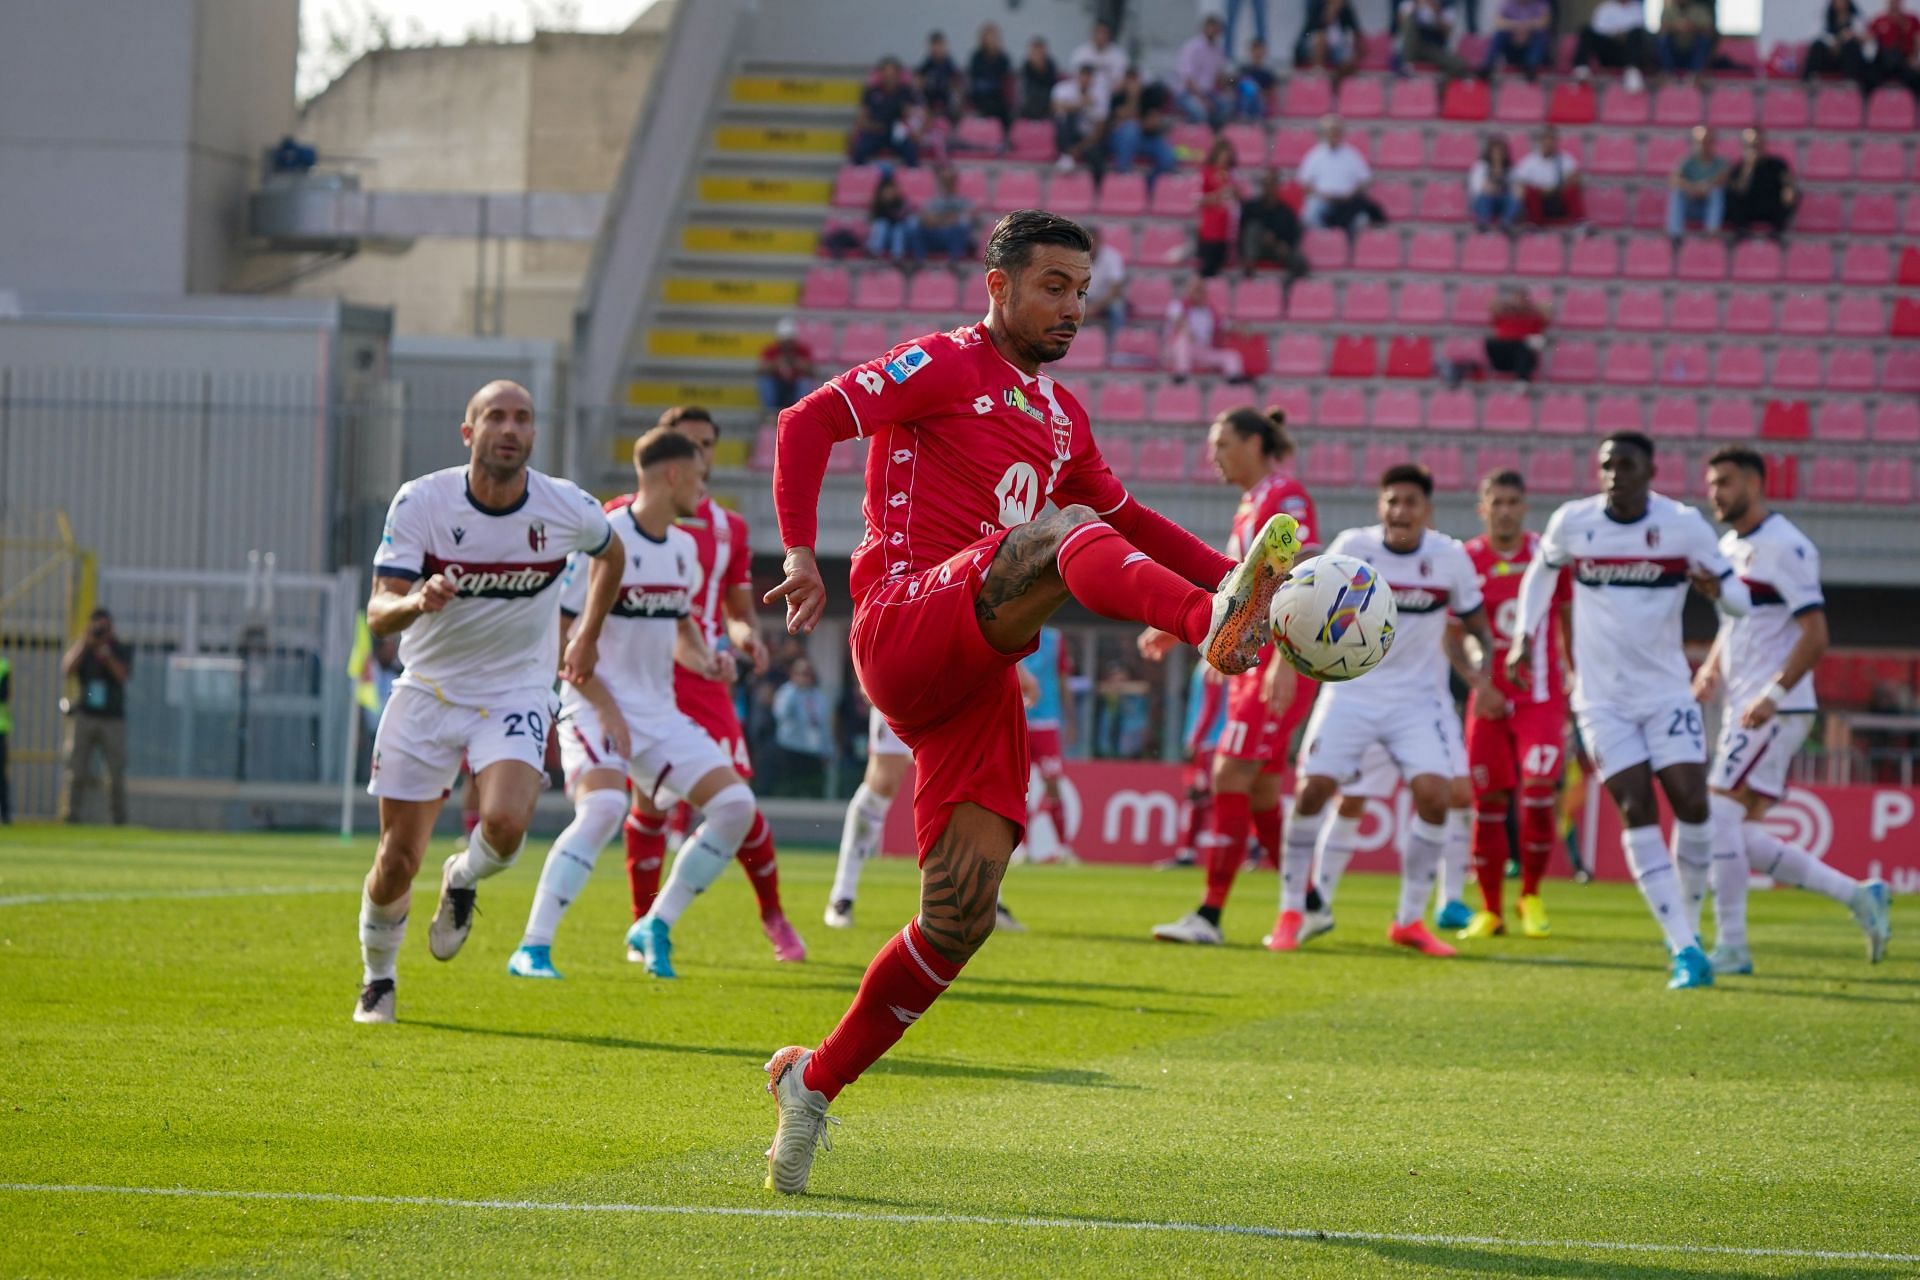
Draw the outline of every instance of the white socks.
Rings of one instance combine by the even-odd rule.
[[[585,792],[576,800],[574,820],[556,839],[547,856],[535,894],[523,939],[522,946],[550,946],[563,914],[588,882],[599,855],[626,818],[629,800],[623,789],[603,789]]]
[[[863,782],[855,792],[845,815],[835,878],[829,902],[850,901],[856,897],[864,862],[877,854],[885,821],[893,802],[893,797],[883,797]]]
[[[1844,904],[1848,903],[1862,883],[1829,866],[1805,850],[1780,840],[1759,823],[1749,822],[1742,827],[1748,861],[1754,870],[1771,877],[1778,882],[1820,893]]]
[[[359,919],[359,933],[363,957],[363,982],[395,979],[397,955],[404,938],[411,897],[410,890],[393,903],[383,906],[373,903],[364,886]]]
[[[1622,845],[1631,872],[1666,939],[1670,952],[1677,952],[1698,943],[1665,841],[1657,824],[1625,830],[1622,835]]]
[[[677,854],[667,881],[647,916],[671,924],[677,921],[694,898],[712,884],[733,860],[740,845],[751,828],[758,808],[752,792],[741,782],[723,788],[704,805],[704,823],[690,835]]]
[[[1713,849],[1712,829],[1710,823],[1689,823],[1676,821],[1671,845],[1692,932],[1698,936],[1710,874]]]
[[[1747,941],[1746,906],[1749,872],[1743,829],[1746,807],[1729,796],[1715,793],[1710,796],[1710,825],[1712,856],[1710,879],[1714,900],[1716,945],[1724,947],[1745,946]]]
[[[478,881],[496,875],[510,867],[526,844],[524,834],[518,845],[509,853],[502,855],[487,842],[483,827],[476,827],[471,835],[466,849],[458,856],[448,879],[452,887],[465,889],[474,887]]]
[[[1449,829],[1447,823],[1431,823],[1415,815],[1411,822],[1402,849],[1402,879],[1400,897],[1395,923],[1402,927],[1420,923],[1443,856]]]
[[[1473,818],[1473,809],[1449,809],[1446,824],[1446,832],[1439,872],[1440,891],[1439,900],[1442,907],[1451,902],[1464,900]]]
[[[1282,841],[1280,875],[1280,910],[1304,912],[1307,886],[1313,872],[1317,839],[1327,824],[1325,812],[1309,817],[1301,817],[1295,804],[1289,812]],[[1329,888],[1322,884],[1322,898],[1329,896]]]
[[[1336,811],[1332,815],[1323,815],[1316,844],[1314,882],[1327,906],[1331,907],[1339,882],[1353,857],[1360,818],[1344,816]],[[1289,831],[1298,818],[1289,818]]]

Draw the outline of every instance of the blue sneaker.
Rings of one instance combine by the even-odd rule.
[[[1668,988],[1674,990],[1713,986],[1714,970],[1708,958],[1698,945],[1694,944],[1674,953]]]
[[[1716,976],[1728,974],[1750,975],[1754,972],[1750,949],[1745,945],[1720,944],[1709,955],[1710,966]]]
[[[629,948],[643,953],[646,971],[656,978],[673,979],[677,977],[671,962],[672,947],[669,924],[649,915],[635,922],[627,933],[626,941]]]
[[[1849,908],[1866,936],[1869,963],[1879,963],[1884,956],[1891,932],[1889,889],[1884,882],[1876,878],[1863,883],[1849,901]]]
[[[1441,929],[1456,930],[1465,928],[1471,923],[1474,913],[1465,903],[1459,900],[1451,900],[1444,905],[1436,918],[1436,927]]]
[[[512,954],[506,969],[511,976],[526,978],[561,979],[562,975],[552,966],[549,946],[530,946],[522,945]]]

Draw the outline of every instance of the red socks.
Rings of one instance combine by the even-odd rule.
[[[1056,840],[1064,846],[1067,842],[1064,810],[1061,800],[1057,797],[1044,792],[1035,812],[1048,818],[1053,827]]]
[[[1520,857],[1523,895],[1537,894],[1557,837],[1557,806],[1555,792],[1549,788],[1523,788],[1521,792],[1520,833]]]
[[[1072,529],[1062,541],[1056,557],[1059,570],[1072,596],[1094,613],[1115,620],[1146,623],[1196,646],[1204,641],[1211,621],[1212,595],[1152,560],[1104,522],[1095,521]]]
[[[659,889],[665,853],[666,825],[664,819],[630,811],[623,826],[626,863],[635,920],[649,912]]]
[[[1509,810],[1507,801],[1476,798],[1474,808],[1475,823],[1471,839],[1472,859],[1485,910],[1498,915],[1503,912],[1503,887],[1511,845],[1507,824]]]
[[[1245,793],[1217,792],[1214,798],[1211,826],[1204,860],[1206,883],[1203,905],[1216,911],[1223,909],[1246,853],[1247,837],[1251,819],[1249,797]]]
[[[853,1002],[841,1020],[807,1062],[803,1083],[831,1100],[891,1048],[958,975],[962,968],[941,957],[928,943],[915,918],[883,947],[867,970]]]
[[[1277,869],[1281,855],[1281,808],[1277,803],[1273,808],[1252,812],[1251,821],[1256,840],[1264,851],[1263,861]]]
[[[778,884],[778,870],[770,827],[762,812],[756,810],[754,823],[735,855],[757,897],[760,917],[764,920],[783,914]]]

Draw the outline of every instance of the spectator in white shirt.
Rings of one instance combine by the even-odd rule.
[[[1075,67],[1090,64],[1094,67],[1100,95],[1103,100],[1110,99],[1127,71],[1130,61],[1124,49],[1113,40],[1112,28],[1105,21],[1096,21],[1093,26],[1090,39],[1074,50],[1068,64]]]
[[[1070,172],[1076,165],[1098,157],[1108,105],[1105,95],[1099,92],[1095,67],[1083,62],[1073,76],[1062,80],[1054,88],[1051,98],[1056,130],[1056,142],[1059,153],[1058,167],[1061,172]]]
[[[1303,215],[1308,226],[1343,228],[1351,234],[1373,223],[1384,224],[1387,219],[1381,207],[1366,194],[1372,169],[1360,151],[1345,141],[1343,122],[1336,116],[1327,116],[1321,123],[1322,140],[1307,152],[1294,176],[1306,193]]]
[[[1644,86],[1644,77],[1654,66],[1655,52],[1651,36],[1646,27],[1643,0],[1601,0],[1594,9],[1587,25],[1579,31],[1573,60],[1575,77],[1582,79],[1590,77],[1592,64],[1596,62],[1605,69],[1624,69],[1624,83],[1629,92],[1640,92]]]
[[[1557,129],[1550,125],[1542,128],[1536,136],[1536,147],[1514,166],[1513,177],[1518,186],[1527,220],[1536,227],[1571,223],[1583,226],[1587,223],[1583,192],[1576,159],[1560,150]]]
[[[1110,350],[1119,329],[1125,325],[1128,315],[1125,293],[1127,267],[1119,248],[1104,237],[1098,225],[1090,225],[1088,229],[1094,248],[1085,304],[1086,321],[1100,321],[1106,329]]]
[[[1176,61],[1176,99],[1185,115],[1192,121],[1209,123],[1218,129],[1231,111],[1230,80],[1231,63],[1222,45],[1223,26],[1219,17],[1210,13],[1203,18],[1200,31],[1182,46]]]
[[[1196,369],[1223,373],[1232,382],[1245,381],[1244,363],[1238,348],[1215,345],[1219,334],[1218,316],[1207,299],[1207,280],[1196,276],[1169,305],[1165,337],[1169,359],[1175,382],[1182,382]]]

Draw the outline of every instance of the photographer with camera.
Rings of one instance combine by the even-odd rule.
[[[91,613],[86,632],[64,653],[61,675],[78,681],[78,696],[62,703],[68,718],[67,740],[67,786],[63,794],[60,817],[64,822],[80,822],[81,796],[92,783],[93,756],[97,750],[103,757],[107,772],[111,815],[116,826],[127,823],[125,689],[133,658],[132,649],[114,633],[112,616],[104,607]]]

